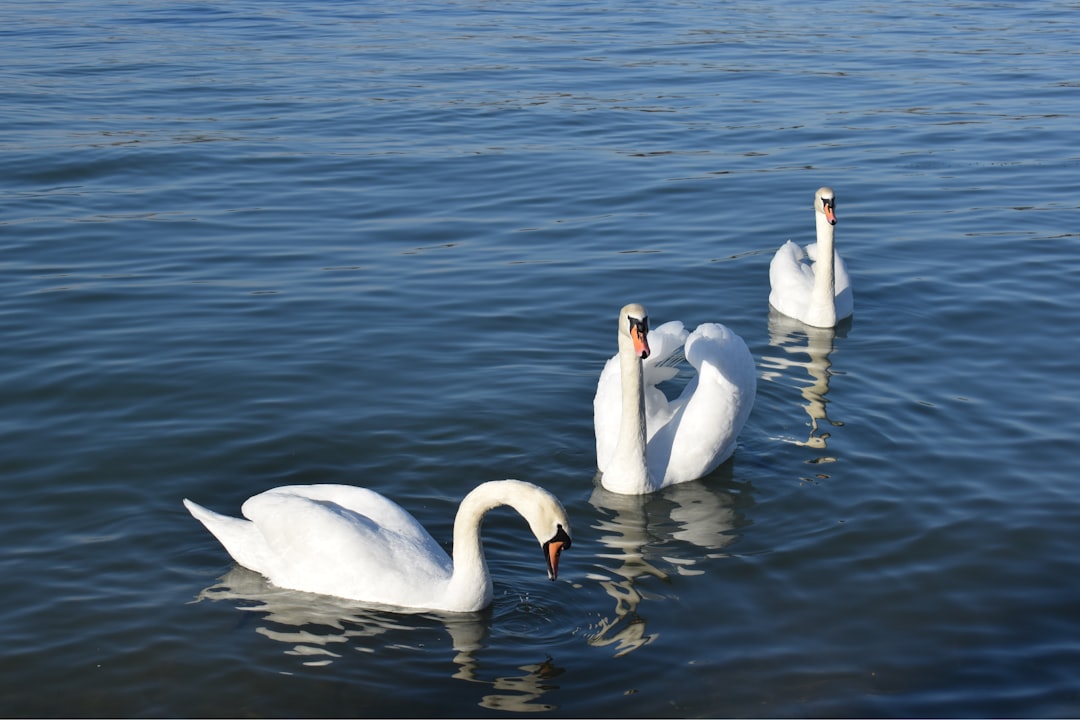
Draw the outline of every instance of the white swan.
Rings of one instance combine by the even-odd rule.
[[[453,561],[416,519],[396,503],[369,489],[342,485],[283,486],[252,496],[241,506],[247,520],[218,514],[185,499],[184,506],[215,536],[238,563],[262,574],[279,587],[407,608],[463,612],[479,611],[492,601],[493,590],[480,539],[480,523],[487,510],[509,504],[522,515],[541,544],[550,580],[556,579],[560,553],[571,544],[569,523],[563,506],[551,493],[533,484],[513,479],[482,483],[462,499],[454,524]]]
[[[594,401],[594,422],[597,458],[603,488],[622,494],[645,494],[670,485],[693,480],[708,474],[733,453],[738,435],[751,410],[756,391],[756,372],[753,358],[743,339],[721,324],[705,323],[689,334],[679,321],[668,322],[650,332],[645,307],[630,303],[619,312],[618,354],[607,362],[600,377]],[[680,359],[679,350],[684,348],[685,358],[697,371],[678,398],[669,402],[657,384],[676,375],[674,363]]]
[[[808,245],[805,251],[789,239],[775,254],[770,264],[770,305],[783,314],[815,327],[833,327],[840,320],[853,313],[853,294],[845,264],[834,247],[835,195],[830,187],[822,187],[816,191],[814,202],[816,225],[817,243]]]

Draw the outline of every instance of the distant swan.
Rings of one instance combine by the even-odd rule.
[[[215,536],[238,563],[262,574],[279,587],[407,608],[463,612],[478,611],[492,602],[493,590],[480,538],[480,523],[485,513],[496,506],[509,505],[522,515],[541,544],[550,580],[556,579],[561,551],[571,545],[569,522],[562,504],[549,492],[533,484],[513,479],[482,483],[462,499],[454,524],[453,561],[416,519],[396,503],[369,489],[342,485],[284,486],[250,497],[241,508],[246,520],[218,514],[186,499],[183,505]]]
[[[594,401],[594,420],[597,460],[604,489],[621,494],[646,494],[670,485],[697,479],[711,472],[733,453],[738,435],[750,413],[756,391],[756,372],[753,358],[743,339],[721,324],[705,323],[689,334],[679,321],[668,322],[650,332],[645,307],[631,303],[620,310],[618,325],[618,354],[607,362],[600,377]],[[698,371],[677,399],[669,402],[657,384],[677,374],[671,364],[685,346],[685,358]]]
[[[840,320],[853,313],[853,294],[845,264],[834,247],[835,195],[831,188],[823,187],[817,190],[814,201],[817,243],[808,245],[804,251],[790,239],[776,252],[770,264],[770,305],[783,314],[815,327],[833,327]]]

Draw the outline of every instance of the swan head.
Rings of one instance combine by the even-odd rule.
[[[542,543],[542,547],[547,565],[548,576],[551,581],[557,580],[558,572],[558,567],[561,554],[564,549],[571,547],[572,541],[564,525],[558,524],[556,531],[552,538],[546,542]]]
[[[557,580],[561,552],[571,547],[570,524],[565,509],[559,500],[548,491],[533,484],[520,481],[512,481],[519,486],[526,502],[514,504],[515,508],[525,517],[534,535],[541,544],[549,580]]]
[[[620,310],[619,327],[619,347],[632,347],[634,355],[643,360],[649,357],[650,351],[647,338],[648,332],[648,317],[645,309],[641,304],[633,303],[625,306]]]
[[[562,551],[571,547],[570,523],[563,505],[552,493],[532,483],[513,479],[486,482],[478,486],[463,500],[455,527],[461,525],[462,516],[469,517],[474,528],[478,525],[481,517],[490,509],[499,505],[509,505],[525,519],[542,549],[549,579],[557,579],[560,558]],[[455,536],[455,549],[459,543]]]
[[[829,225],[834,225],[838,222],[835,213],[835,195],[833,189],[829,187],[821,187],[816,191],[814,203],[815,211],[824,215]]]

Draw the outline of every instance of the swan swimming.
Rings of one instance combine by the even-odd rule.
[[[814,202],[817,242],[806,247],[805,251],[790,239],[778,249],[770,263],[770,305],[783,314],[815,327],[831,327],[853,313],[853,295],[847,270],[834,245],[834,227],[836,223],[834,191],[827,186],[816,190]]]
[[[639,304],[628,304],[620,310],[618,324],[618,353],[608,360],[600,376],[594,401],[594,420],[597,460],[604,489],[621,494],[646,494],[674,484],[697,479],[711,472],[734,452],[737,437],[749,415],[756,393],[756,372],[754,360],[744,341],[724,325],[704,322],[689,334],[680,321],[668,322],[650,331],[646,309]],[[656,385],[675,376],[680,349],[697,372],[678,397],[670,402]]]
[[[249,498],[242,506],[243,519],[218,514],[184,498],[184,505],[222,544],[236,562],[261,574],[279,587],[401,607],[456,612],[478,611],[491,603],[494,591],[479,536],[482,517],[496,506],[509,505],[524,517],[542,547],[549,579],[556,580],[561,552],[571,546],[570,527],[564,508],[553,494],[533,484],[514,479],[485,482],[467,494],[460,504],[454,524],[452,559],[412,515],[389,499],[369,489],[343,485],[300,485],[275,488]]]

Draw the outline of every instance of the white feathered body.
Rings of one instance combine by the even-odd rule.
[[[612,357],[603,368],[594,399],[594,420],[597,460],[603,486],[611,491],[632,494],[652,492],[666,486],[704,477],[732,455],[740,432],[750,413],[756,393],[756,371],[753,358],[743,339],[722,324],[705,323],[688,333],[681,322],[673,321],[659,326],[648,333],[651,355],[643,362],[647,480],[624,481],[619,470],[620,458],[616,458],[622,415],[623,391],[619,356]],[[677,398],[670,400],[657,385],[676,376],[678,363],[684,357],[697,372]]]
[[[550,580],[557,577],[559,555],[570,543],[570,525],[564,507],[553,494],[531,483],[509,479],[480,483],[461,500],[454,522],[453,559],[449,556],[416,519],[402,507],[370,489],[341,485],[282,486],[249,498],[242,506],[243,519],[216,513],[185,499],[185,507],[214,535],[237,562],[261,574],[280,587],[405,608],[465,612],[480,610],[491,602],[494,593],[479,532],[484,515],[496,506],[509,505],[525,518],[534,537],[541,543]]]
[[[274,584],[281,587],[404,607],[435,607],[449,584],[453,569],[451,558],[412,515],[389,499],[369,489],[342,485],[283,486],[251,497],[242,506],[243,519],[221,515],[185,499],[185,506],[221,543],[238,563],[267,577]]]
[[[815,308],[812,301],[814,290],[818,243],[807,244],[805,250],[789,239],[776,253],[770,263],[770,305],[783,314],[816,327],[831,327],[839,320],[850,316],[853,312],[853,293],[847,268],[839,254],[834,248],[834,300],[835,316],[829,319],[827,308],[821,309]]]

